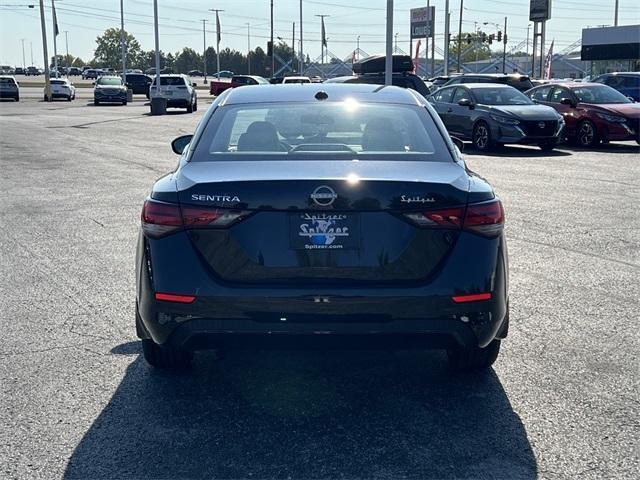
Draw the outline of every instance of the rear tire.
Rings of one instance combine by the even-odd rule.
[[[122,104],[124,106],[126,106],[128,102],[127,101],[123,101]]]
[[[18,94],[15,98],[15,101],[18,102],[19,102],[20,98]]]
[[[472,135],[472,139],[474,146],[478,151],[485,152],[490,151],[493,147],[493,142],[491,138],[491,134],[489,125],[483,121],[479,121],[474,127]]]
[[[94,106],[98,106],[99,104],[100,103],[96,100],[94,100]]]
[[[194,112],[193,103],[191,102],[187,105],[186,109],[187,113],[192,113]]]
[[[483,348],[477,347],[470,347],[448,350],[447,353],[449,360],[450,367],[455,371],[462,372],[473,372],[487,369],[492,366],[498,356],[500,348],[501,340],[495,338],[490,344]]]
[[[196,112],[198,109],[197,98],[196,101],[194,103],[193,108],[193,112]]]
[[[168,346],[162,346],[157,344],[150,339],[142,339],[143,354],[145,359],[151,366],[165,370],[183,370],[190,366],[193,359],[193,352],[178,347]]]
[[[583,120],[578,124],[576,132],[576,140],[579,146],[586,148],[592,148],[598,145],[600,141],[598,137],[597,131],[594,123],[589,120]]]
[[[558,142],[557,140],[548,140],[550,141],[543,142],[539,144],[539,148],[543,151],[550,151],[554,149],[557,146]]]

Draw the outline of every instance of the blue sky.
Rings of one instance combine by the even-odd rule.
[[[265,49],[269,33],[269,0],[200,1],[196,0],[159,0],[161,49],[174,52],[186,46],[202,51],[202,19],[207,18],[207,44],[213,44],[215,23],[213,13],[206,11],[210,8],[225,9],[221,14],[222,48],[228,47],[243,51],[247,49],[247,23],[250,23],[252,48],[259,44]],[[326,23],[329,51],[342,58],[348,57],[356,46],[356,38],[360,35],[360,47],[369,54],[382,52],[384,48],[385,0],[303,0],[304,50],[312,59],[320,55],[320,20],[314,15],[327,14]],[[60,32],[68,31],[69,52],[84,59],[92,58],[96,37],[108,27],[119,27],[119,0],[56,0],[56,6]],[[43,61],[38,8],[29,9],[27,5],[35,0],[0,0],[0,64],[22,65],[22,46],[21,39],[25,39],[26,65],[31,64],[31,44],[35,64],[41,66]],[[548,43],[555,38],[555,50],[560,51],[579,40],[583,26],[613,25],[613,11],[615,0],[553,0],[552,18],[547,25]],[[497,31],[493,25],[483,26],[484,22],[503,24],[505,15],[509,17],[509,48],[525,40],[527,33],[529,0],[466,0],[463,16],[463,31],[473,31],[477,25],[489,33]],[[153,0],[125,0],[125,28],[136,36],[144,49],[153,48]],[[275,36],[282,36],[290,45],[292,37],[292,22],[296,22],[296,39],[299,40],[299,0],[274,0],[275,22]],[[426,0],[395,0],[394,27],[400,48],[408,51],[409,9],[426,5]],[[640,0],[620,0],[619,25],[640,24]],[[445,0],[430,0],[436,8],[436,42],[442,48]],[[457,33],[460,1],[450,0],[452,32]],[[49,52],[52,56],[50,9],[46,8]],[[65,36],[63,32],[58,38],[58,53],[65,53]],[[44,2],[50,7],[50,0]]]

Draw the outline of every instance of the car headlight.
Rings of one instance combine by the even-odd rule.
[[[520,121],[516,119],[492,114],[491,118],[499,123],[507,125],[517,125],[521,122]]]
[[[614,123],[623,123],[627,120],[625,119],[627,118],[615,115],[612,115],[600,112],[596,112],[596,115],[606,121]]]

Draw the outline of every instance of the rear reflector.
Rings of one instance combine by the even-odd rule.
[[[141,217],[143,231],[147,236],[155,238],[163,236],[185,227],[187,228],[210,227],[223,228],[228,227],[238,220],[248,215],[251,212],[238,210],[228,210],[215,208],[195,207],[186,206],[181,208],[176,204],[160,202],[147,199],[144,204]]]
[[[452,300],[456,303],[463,303],[479,301],[490,300],[492,295],[489,293],[482,293],[480,294],[463,295],[455,296],[451,296]]]
[[[195,296],[185,295],[179,295],[163,293],[156,293],[155,296],[156,300],[159,300],[180,303],[192,303],[196,298]]]

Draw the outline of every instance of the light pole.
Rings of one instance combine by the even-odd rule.
[[[445,5],[445,17],[444,48],[444,75],[448,75],[449,71],[449,45],[450,27],[449,22],[450,24],[449,9],[449,0],[446,0]]]
[[[216,51],[217,73],[217,79],[220,80],[220,50],[219,46],[221,37],[220,31],[219,12],[223,12],[225,10],[217,9],[209,9],[209,11],[215,12],[216,16]]]
[[[26,68],[25,59],[24,43],[25,39],[21,39],[22,49],[22,53],[23,61],[22,63],[23,67],[23,71]]]
[[[58,31],[57,18],[56,16],[54,0],[51,0],[52,11],[53,33],[54,60],[55,75],[58,77],[58,68],[57,47],[57,39]],[[46,68],[49,68],[47,63]]]
[[[33,50],[33,43],[34,42],[30,41],[30,51],[31,63],[32,67],[34,65]]]
[[[531,26],[531,24],[528,24],[527,29],[526,44],[525,48],[525,52],[528,56],[529,38],[529,34]]]
[[[462,39],[462,23],[464,4],[464,0],[461,0],[460,3],[459,27],[458,34],[458,40],[457,44],[458,48],[457,55],[457,73],[461,72],[461,61]]]
[[[203,24],[203,84],[205,84],[206,86],[207,80],[207,72],[206,51],[206,24],[207,20],[205,19],[201,19],[201,20]]]
[[[248,73],[250,76],[251,64],[250,58],[251,52],[250,29],[250,23],[246,23],[247,29],[247,49],[248,47],[247,54],[247,63]]]
[[[385,69],[385,85],[392,85],[392,74],[393,60],[392,56],[393,16],[393,0],[387,0],[386,9],[386,46]]]
[[[300,59],[299,66],[300,74],[304,73],[303,72],[304,66],[303,42],[303,15],[302,0],[300,0],[299,5],[300,27],[300,42],[299,55]]]
[[[120,0],[121,29],[120,34],[121,50],[122,76],[123,80],[126,84],[126,52],[124,22],[124,15],[123,0]]]
[[[360,49],[359,45],[360,39],[360,35],[358,35],[357,38],[356,59],[359,60],[359,51]]]
[[[615,0],[615,9],[614,22],[614,26],[618,26],[618,18],[619,4],[619,0]]]
[[[52,100],[51,95],[51,91],[49,70],[48,65],[49,63],[48,58],[48,54],[46,32],[45,18],[44,7],[44,0],[39,0],[40,13],[41,23],[41,27],[43,47],[44,68],[45,82],[45,101],[49,102]]]
[[[154,0],[153,4],[154,8],[154,37],[155,43],[155,77],[156,93],[159,97],[161,93],[160,72],[160,60],[159,37],[158,12],[157,0]],[[152,100],[152,110],[154,104]]]
[[[271,53],[271,78],[275,77],[275,59],[274,30],[274,17],[273,19],[274,11],[274,7],[273,0],[270,0],[270,31]]]
[[[504,75],[506,72],[506,57],[507,35],[507,17],[505,16],[504,20],[503,41],[503,48],[502,69]]]
[[[65,59],[65,65],[68,69],[69,65],[69,58],[68,39],[68,31],[64,31],[65,37],[66,56]]]

